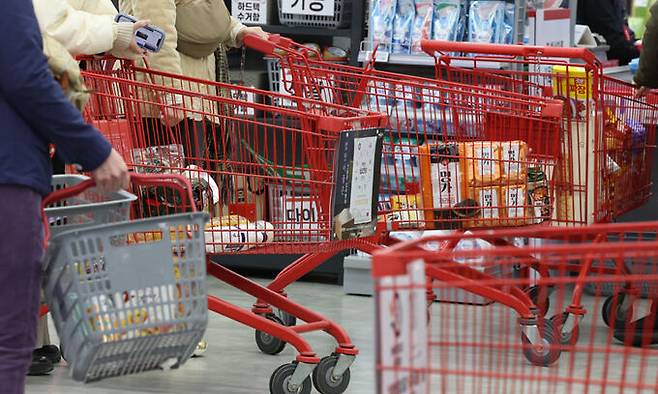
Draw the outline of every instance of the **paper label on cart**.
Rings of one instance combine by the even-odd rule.
[[[335,0],[281,0],[281,12],[284,14],[289,14],[309,16],[334,16],[335,8]]]
[[[284,216],[284,222],[283,231],[288,230],[304,237],[310,236],[311,232],[315,237],[319,227],[318,222],[319,215],[317,207],[317,199],[312,197],[287,197],[283,196]]]
[[[461,175],[459,162],[431,163],[432,194],[433,196],[433,208],[438,209],[450,208],[462,201],[461,190]]]
[[[377,136],[356,138],[354,142],[353,165],[351,184],[350,207],[350,212],[356,225],[371,222],[372,218],[373,193],[374,171],[374,164],[378,138]]]
[[[490,176],[494,174],[494,163],[493,159],[494,155],[494,146],[482,146],[484,147],[475,148],[475,158],[477,162],[478,169],[480,176]]]
[[[498,194],[496,188],[488,188],[484,189],[479,189],[479,201],[482,207],[481,212],[482,218],[488,219],[492,219],[499,218],[499,208]]]
[[[424,263],[422,259],[408,264],[406,275],[381,278],[379,282],[381,290],[377,292],[378,321],[377,321],[379,344],[378,348],[379,352],[378,361],[384,368],[380,370],[377,383],[379,393],[427,394],[429,385],[427,370],[429,366],[428,351],[427,304],[425,290],[425,276]]]

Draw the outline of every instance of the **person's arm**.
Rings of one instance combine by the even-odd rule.
[[[243,44],[243,39],[245,35],[249,34],[253,34],[259,36],[264,39],[268,39],[268,34],[264,31],[263,31],[261,27],[255,26],[248,27],[243,24],[235,17],[231,17],[230,35],[229,40],[223,43],[225,45],[229,47],[240,48]]]
[[[643,39],[643,49],[640,57],[640,61],[638,71],[634,79],[636,84],[641,87],[654,89],[658,89],[658,3],[655,3],[650,10],[651,16],[647,23],[645,33]]]
[[[624,26],[624,22],[613,1],[607,0],[605,1],[597,0],[588,2],[589,6],[584,9],[588,14],[586,18],[592,31],[602,35],[606,40],[611,49],[608,52],[608,58],[613,59],[618,59],[621,64],[628,64],[632,59],[636,58],[641,54],[635,46],[633,42],[627,40],[623,30]]]
[[[73,56],[85,54],[90,55],[108,52],[112,50],[126,51],[133,40],[133,26],[129,23],[118,23],[113,20],[117,13],[112,4],[109,0],[87,1],[82,5],[88,9],[77,9],[73,7],[65,0],[33,0],[34,8],[41,31],[61,43]]]
[[[98,131],[84,122],[80,114],[69,102],[49,71],[46,59],[42,52],[41,38],[32,5],[29,1],[19,0],[1,0],[0,5],[0,35],[8,38],[0,47],[0,94],[23,120],[44,139],[57,145],[58,151],[65,162],[79,164],[86,170],[96,170],[110,156],[111,145]]]

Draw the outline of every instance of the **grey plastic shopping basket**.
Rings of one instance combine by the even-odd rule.
[[[125,221],[129,219],[130,211],[130,204],[138,198],[133,194],[123,191],[108,193],[101,192],[93,188],[86,190],[79,195],[59,201],[47,207],[45,211],[49,221],[49,229],[52,236],[63,231],[106,223]],[[51,183],[53,192],[77,185],[90,178],[82,175],[65,174],[67,175],[53,175]]]
[[[64,355],[70,365],[72,377],[76,380],[85,382],[161,368],[175,368],[183,364],[192,354],[207,327],[207,304],[204,227],[208,218],[206,213],[185,213],[139,220],[104,224],[64,231],[50,238],[44,259],[45,279],[44,291],[61,341],[65,344]]]

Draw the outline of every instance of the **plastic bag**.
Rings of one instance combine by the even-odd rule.
[[[411,51],[413,53],[422,53],[421,44],[422,40],[431,38],[431,34],[433,15],[433,4],[432,0],[416,0],[416,14],[411,35],[412,44]]]
[[[380,50],[388,51],[392,43],[393,23],[396,11],[396,0],[380,0],[374,2],[370,17],[371,41],[370,45],[373,49],[378,45]]]
[[[465,1],[461,0],[434,0],[432,39],[436,40],[453,41],[462,41],[465,29]]]
[[[392,53],[399,54],[409,54],[411,47],[411,32],[415,17],[415,6],[413,0],[399,0],[397,6],[397,12],[394,23],[392,42]]]
[[[469,42],[497,43],[502,43],[504,39],[504,29],[505,9],[506,3],[503,1],[473,1],[470,6],[469,11]]]
[[[514,36],[515,17],[516,15],[515,4],[511,3],[507,3],[505,6],[504,27],[504,44],[513,44],[516,40]]]

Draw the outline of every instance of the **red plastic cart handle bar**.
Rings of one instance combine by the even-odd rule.
[[[267,56],[282,57],[278,53],[277,55],[276,50],[284,51],[288,54],[305,58],[310,58],[309,54],[313,54],[319,58],[321,58],[321,54],[316,50],[300,44],[287,37],[283,37],[277,34],[269,34],[268,39],[264,39],[256,35],[248,34],[243,39],[243,44],[247,47],[262,53]]]
[[[193,212],[196,211],[192,189],[189,179],[181,175],[171,174],[141,174],[131,173],[130,178],[132,184],[136,186],[155,186],[172,188],[178,192],[187,199],[188,204]],[[42,206],[44,231],[44,242],[46,245],[50,235],[49,228],[49,222],[45,211],[45,207],[62,200],[75,196],[96,185],[96,182],[92,179],[88,179],[74,186],[66,188],[53,192],[43,199]]]
[[[599,63],[595,55],[587,49],[581,48],[547,47],[539,46],[494,44],[484,43],[442,41],[436,40],[421,40],[421,47],[423,51],[433,57],[437,53],[461,52],[475,54],[483,54],[520,57],[529,58],[547,57],[577,59],[585,61],[587,65],[598,67]]]

